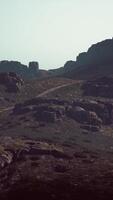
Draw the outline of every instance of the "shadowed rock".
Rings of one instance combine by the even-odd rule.
[[[21,87],[24,83],[22,79],[16,74],[13,72],[6,73],[4,72],[5,73],[0,73],[0,84],[5,86],[6,87],[6,91],[9,92],[14,92],[15,93],[20,91]]]

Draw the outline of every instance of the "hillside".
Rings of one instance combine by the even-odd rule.
[[[1,105],[0,116],[0,199],[7,200],[19,199],[25,197],[30,200],[38,196],[40,200],[45,198],[48,200],[66,200],[75,199],[80,200],[84,198],[102,200],[110,200],[113,193],[112,189],[113,185],[112,179],[113,177],[112,171],[113,163],[113,117],[112,113],[113,107],[113,96],[106,92],[94,93],[91,88],[98,85],[98,89],[96,86],[96,92],[107,86],[109,88],[113,87],[113,79],[105,77],[100,79],[95,79],[95,81],[73,81],[69,79],[56,78],[52,78],[41,80],[34,80],[26,81],[22,87],[19,93],[14,94],[5,92],[13,100],[12,104],[2,107]]]
[[[0,73],[0,200],[4,200],[25,199],[30,200],[34,199],[45,200],[81,200],[85,199],[100,200],[112,200],[113,194],[113,91],[113,61],[112,57],[113,47],[113,40],[106,40],[90,47],[88,51],[79,55],[76,62],[72,61],[66,62],[65,66],[58,69],[49,71],[52,76],[47,77],[44,71],[37,68],[37,63],[29,63],[29,69],[24,66],[27,70],[28,75],[22,76],[22,71],[12,72],[4,72]],[[36,72],[33,75],[33,70]]]
[[[15,105],[13,104],[24,102],[24,101],[35,97],[41,93],[49,89],[60,86],[67,84],[70,84],[74,82],[73,80],[64,78],[46,78],[44,79],[40,79],[42,80],[36,79],[31,79],[27,80],[25,79],[23,84],[19,90],[19,91],[15,93],[15,91],[9,92],[6,90],[5,86],[0,84],[0,106],[1,108],[10,106],[11,105]]]

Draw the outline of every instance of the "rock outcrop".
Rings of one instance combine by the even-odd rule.
[[[13,154],[11,152],[5,151],[2,153],[1,152],[0,159],[0,169],[1,169],[7,166],[8,165],[10,165],[13,161]]]
[[[21,87],[24,83],[23,81],[16,73],[12,72],[7,73],[3,72],[5,73],[0,73],[0,84],[6,87],[6,91],[9,92],[15,92],[13,93],[20,91]]]
[[[7,141],[7,137],[5,137],[3,141],[5,142],[0,141],[0,147],[2,150],[0,153],[0,169],[2,169],[7,166],[19,160],[25,160],[25,157],[40,156],[47,155],[47,156],[51,156],[55,158],[66,159],[71,159],[71,155],[69,155],[62,150],[64,149],[59,148],[59,146],[52,145],[46,142],[37,142],[28,140],[24,140],[24,141],[20,139],[18,140],[10,138],[9,137]],[[37,157],[35,157],[36,160]]]
[[[80,123],[88,123],[88,124],[101,126],[102,122],[102,120],[98,117],[96,113],[91,111],[87,111],[80,107],[77,107],[73,108],[73,107],[69,110],[68,114],[69,113],[68,115],[76,120]]]
[[[104,101],[96,100],[98,101],[91,100],[87,100],[79,99],[68,102],[70,101],[68,101],[44,98],[35,98],[37,99],[28,100],[23,103],[24,104],[19,104],[15,105],[12,115],[22,115],[31,114],[35,121],[40,121],[48,123],[54,123],[60,120],[62,120],[66,118],[71,118],[75,120],[81,124],[88,125],[86,129],[98,130],[100,129],[102,125],[108,125],[113,124],[113,103]],[[93,126],[92,127],[92,128],[89,127]]]
[[[36,75],[37,73],[38,75],[39,69],[39,63],[37,62],[29,62],[29,72],[31,76],[31,77],[35,77]]]
[[[94,44],[87,50],[89,51],[79,54],[79,56],[77,58],[77,64],[80,65],[94,65],[92,66],[97,65],[101,65],[110,64],[112,63],[113,65],[113,39],[107,39],[101,42],[96,43],[98,44]]]
[[[101,127],[103,125],[113,124],[113,103],[104,101],[98,101],[100,100],[95,101],[91,100],[84,100],[80,99],[74,100],[72,102],[61,100],[51,99],[41,98],[37,98],[35,99],[29,100],[25,102],[22,104],[18,104],[14,106],[13,113],[15,115],[24,115],[28,113],[31,113],[35,120],[47,122],[52,123],[65,118],[66,117],[72,118],[76,120],[78,122],[82,124],[89,124],[89,125]],[[95,128],[92,127],[93,131]]]
[[[101,101],[97,100],[99,101],[85,100],[80,100],[82,99],[73,101],[72,106],[73,104],[73,107],[79,106],[86,110],[87,111],[95,112],[100,119],[101,119],[103,124],[112,124],[113,122],[113,103],[108,101],[107,102],[105,101]]]

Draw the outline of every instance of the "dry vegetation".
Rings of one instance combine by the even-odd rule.
[[[36,96],[45,91],[52,88],[66,84],[71,83],[75,82],[74,81],[70,79],[62,78],[48,78],[41,80],[37,79],[29,80],[25,80],[25,82],[23,86],[20,91],[21,92],[15,93],[9,93],[5,91],[5,87],[1,86],[0,87],[0,98],[1,96],[0,102],[0,106],[3,107],[4,107],[15,104],[15,103],[22,102],[28,99],[36,97]]]

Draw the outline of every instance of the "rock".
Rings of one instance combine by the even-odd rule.
[[[85,111],[85,109],[79,106],[76,106],[74,109],[74,111],[79,112]]]
[[[20,91],[21,87],[23,84],[24,83],[22,79],[13,72],[6,73],[4,72],[5,73],[0,73],[0,84],[5,86],[6,87],[6,91],[8,92],[12,92],[16,93],[16,92]]]
[[[93,125],[97,125],[101,126],[102,124],[102,120],[98,117],[96,113],[91,111],[88,111],[86,114],[87,121],[88,123]]]
[[[99,132],[100,131],[100,127],[98,126],[87,125],[83,125],[82,127],[81,125],[81,128],[89,131],[95,132]],[[83,132],[86,134],[88,134],[88,132]]]
[[[101,119],[103,124],[108,124],[113,123],[113,103],[104,101],[101,101],[97,100],[99,101],[85,100],[79,100],[77,101],[73,101],[73,103],[72,103],[74,110],[77,106],[81,107],[87,111],[91,111],[95,112],[100,119]]]
[[[65,107],[60,105],[52,105],[48,106],[47,110],[51,112],[53,112],[57,114],[55,115],[59,118],[63,117],[65,114]]]
[[[77,107],[70,109],[69,114],[70,116],[80,123],[86,123],[84,122],[94,125],[100,125],[102,124],[102,120],[98,117],[96,113],[91,111],[87,111],[81,107],[78,107],[77,105]]]
[[[8,165],[12,163],[13,159],[13,154],[10,152],[4,152],[4,153],[0,155],[0,168],[3,168]]]
[[[53,123],[57,121],[57,117],[55,112],[45,111],[41,114],[41,120],[44,121],[48,122]]]
[[[65,107],[60,105],[53,105],[49,104],[45,103],[47,104],[41,104],[37,106],[35,106],[33,110],[35,111],[35,115],[33,115],[37,118],[36,119],[48,122],[54,122],[58,120],[59,119],[63,118],[65,114]]]
[[[83,108],[88,111],[91,111],[98,112],[96,111],[103,112],[104,108],[105,110],[105,105],[102,103],[98,103],[97,101],[91,100],[79,100],[77,101],[73,101],[73,105],[74,107],[79,106]]]
[[[39,71],[39,66],[38,62],[29,62],[29,72],[31,76],[32,77],[38,76],[37,75]]]
[[[48,155],[52,156],[56,158],[71,159],[72,157],[71,156],[67,154],[62,151],[58,150],[54,148],[48,147],[45,148],[41,147],[32,147],[29,152],[28,154],[31,155]]]
[[[69,60],[71,61],[67,61],[64,66],[64,71],[67,72],[68,72],[74,69],[75,67],[75,63],[76,65],[75,61]]]
[[[113,47],[113,39],[107,39],[101,42],[96,43],[98,44],[93,44],[88,50],[87,52],[84,52],[80,54],[79,55],[77,58],[76,64],[80,66],[86,67],[84,66],[88,65],[86,66],[90,65],[91,68],[91,65],[103,65],[108,64],[108,65],[112,63],[113,63],[112,51]]]

